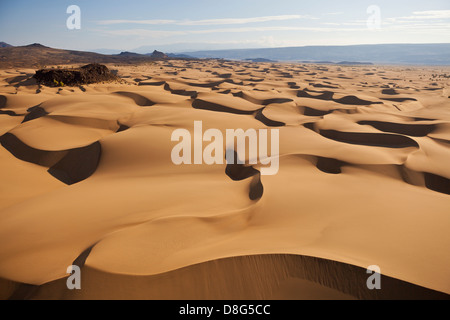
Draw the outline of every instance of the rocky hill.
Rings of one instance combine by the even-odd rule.
[[[91,52],[57,49],[52,48],[36,43],[27,46],[9,47],[0,47],[0,68],[24,67],[31,68],[41,68],[45,66],[53,65],[76,64],[104,63],[127,64],[136,64],[168,58],[164,53],[158,53],[150,56],[138,54],[124,53],[117,55],[105,55]]]

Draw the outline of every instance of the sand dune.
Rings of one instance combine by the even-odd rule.
[[[280,300],[343,300],[366,299],[448,299],[447,295],[392,278],[383,276],[382,281],[386,289],[382,291],[369,290],[365,285],[367,275],[366,270],[350,265],[312,257],[293,255],[261,255],[257,256],[244,256],[210,261],[154,276],[143,276],[110,274],[88,267],[83,268],[83,282],[81,291],[67,291],[64,278],[41,286],[19,285],[5,281],[5,288],[14,295],[10,299],[96,299],[100,296],[105,299],[191,299],[195,300],[206,299],[234,299],[257,300],[261,299]],[[115,290],[118,285],[122,290]]]
[[[162,61],[140,66],[111,66],[124,81],[68,87],[44,87],[28,79],[33,70],[0,69],[0,184],[0,298],[26,299],[149,299],[334,299],[427,298],[448,299],[450,295],[450,214],[450,118],[449,81],[432,79],[431,74],[450,72],[444,68],[421,68],[306,65],[212,61]],[[278,129],[280,133],[280,172],[273,176],[261,175],[261,165],[176,165],[171,162],[172,132],[180,127],[194,133],[194,121],[203,121],[203,129]],[[65,287],[66,269],[75,262],[82,267],[82,291],[70,291]],[[379,291],[368,291],[366,268],[377,264],[382,270],[384,288]]]

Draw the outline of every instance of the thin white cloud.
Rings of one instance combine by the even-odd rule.
[[[421,22],[414,22],[416,23],[411,23],[407,25],[402,24],[394,25],[388,25],[384,30],[391,31],[400,31],[409,33],[425,33],[430,34],[443,33],[444,35],[448,35],[450,30],[450,23],[443,23],[429,24]]]
[[[355,26],[366,27],[367,25],[367,21],[365,20],[353,20],[355,21],[343,22],[326,22],[322,23],[322,25],[341,26]]]
[[[409,21],[422,20],[437,20],[450,19],[450,10],[434,10],[432,11],[419,11],[413,12],[413,14],[409,16],[387,18],[386,20],[389,22],[395,22],[404,23]]]
[[[102,30],[101,32],[111,35],[126,36],[135,36],[157,38],[172,36],[195,34],[231,33],[258,32],[281,31],[299,31],[322,32],[345,31],[364,31],[366,28],[342,28],[320,27],[287,27],[274,26],[270,27],[252,27],[230,28],[207,29],[201,30],[188,30],[166,31],[143,29],[108,30]]]
[[[174,20],[104,20],[96,22],[99,25],[105,25],[126,24],[132,24],[151,25],[159,25],[174,24],[178,21]]]
[[[435,10],[433,11],[423,11],[413,12],[414,16],[423,19],[450,19],[450,10]]]
[[[190,25],[194,26],[199,25],[224,25],[245,24],[262,22],[277,21],[293,20],[302,19],[306,19],[310,18],[309,16],[297,15],[281,15],[279,16],[270,16],[247,18],[241,18],[219,19],[215,19],[192,21],[182,21],[177,24],[182,25]]]
[[[219,19],[197,20],[104,20],[96,22],[100,25],[130,24],[147,25],[166,25],[173,24],[171,25],[192,26],[198,26],[221,25],[228,25],[245,24],[262,22],[279,21],[293,20],[302,19],[317,19],[311,16],[301,15],[280,15],[278,16],[269,16],[246,18],[237,18]]]
[[[215,25],[224,27],[196,29],[178,28],[175,30],[154,30],[141,28],[137,28],[116,30],[101,30],[102,33],[114,36],[134,36],[144,38],[162,38],[191,35],[237,33],[274,32],[304,31],[307,32],[361,32],[367,31],[367,20],[358,20],[339,22],[324,22],[319,26],[244,26],[242,25],[260,22],[292,20],[293,19],[316,19],[310,16],[294,15],[281,15],[279,16],[270,16],[247,18],[214,19],[204,20],[108,20],[100,21],[99,24],[104,25],[126,24],[137,25],[154,25],[197,26],[211,26]],[[432,11],[419,11],[413,12],[411,16],[404,17],[386,18],[381,20],[381,32],[393,32],[431,34],[450,34],[450,25],[446,19],[450,19],[450,10],[434,10]],[[341,13],[337,12],[328,14],[330,15]]]
[[[173,36],[185,35],[188,34],[184,31],[170,31],[158,30],[138,29],[127,29],[123,30],[98,30],[98,32],[105,34],[117,36],[135,36],[142,37],[159,38],[163,38]]]

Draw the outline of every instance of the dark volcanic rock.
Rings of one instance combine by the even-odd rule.
[[[13,46],[9,44],[4,42],[0,42],[0,48],[6,48],[11,47]]]
[[[34,77],[39,83],[50,86],[77,86],[85,84],[97,83],[99,82],[121,80],[110,71],[106,66],[99,64],[90,64],[80,68],[70,69],[43,69],[36,71]]]
[[[165,59],[169,57],[164,53],[156,50],[155,50],[151,55],[152,58],[159,59]]]
[[[125,52],[121,52],[118,56],[134,57],[136,57],[143,56],[137,53],[131,52],[127,52],[127,51]]]

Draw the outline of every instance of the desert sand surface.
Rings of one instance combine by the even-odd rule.
[[[450,67],[358,66],[235,62],[219,60],[189,61],[173,60],[133,66],[110,66],[124,81],[57,88],[38,85],[31,77],[35,69],[0,69],[0,298],[61,299],[304,299],[450,298]],[[180,127],[193,132],[195,121],[203,121],[203,129],[280,129],[279,174],[259,177],[260,195],[250,197],[255,178],[231,179],[226,165],[175,165],[171,160],[171,133]],[[66,287],[67,267],[73,264],[82,266],[82,290],[69,291]],[[368,291],[366,269],[372,265],[380,266],[383,290]]]

